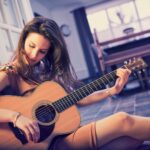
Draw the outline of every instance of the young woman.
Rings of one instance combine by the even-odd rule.
[[[45,81],[52,80],[58,83],[69,93],[75,89],[78,83],[72,66],[69,57],[66,45],[63,38],[58,26],[54,21],[47,18],[41,17],[36,17],[25,26],[21,34],[18,44],[17,50],[14,58],[12,62],[1,67],[0,76],[0,90],[2,94],[7,94],[6,91],[10,90],[12,94],[19,95],[24,95],[30,93],[30,89],[35,87]],[[150,140],[150,118],[148,118],[130,115],[124,112],[119,112],[108,117],[104,119],[93,122],[84,126],[80,127],[72,133],[62,136],[58,137],[53,141],[51,145],[51,149],[60,150],[87,150],[96,149],[118,138],[127,136],[137,144],[139,143],[138,141]],[[1,108],[0,111],[0,122],[11,122],[17,127],[21,129],[25,134],[28,141],[32,141],[36,143],[40,136],[40,130],[37,121],[29,118],[24,115],[12,110]],[[86,97],[77,104],[82,105],[86,105],[90,104],[95,103],[111,95],[118,94],[122,90],[124,86],[127,81],[130,74],[130,70],[126,69],[117,69],[116,74],[118,77],[114,86],[107,89],[95,92],[90,95]]]

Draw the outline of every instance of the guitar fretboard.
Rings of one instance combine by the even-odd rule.
[[[58,100],[52,104],[59,113],[65,110],[75,104],[82,99],[87,96],[94,92],[104,88],[107,85],[113,81],[115,81],[117,77],[116,74],[116,70],[114,71],[109,73],[100,78],[97,79],[92,82],[88,83],[90,84],[85,85],[69,94],[69,95],[66,96],[61,99]]]

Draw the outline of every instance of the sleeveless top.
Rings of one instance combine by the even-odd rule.
[[[8,78],[10,85],[7,87],[2,91],[1,90],[1,95],[23,95],[28,92],[33,90],[38,85],[34,84],[30,84],[28,83],[20,77],[15,68],[15,66],[8,64],[5,65],[0,67],[0,71],[2,71],[6,72],[6,73],[8,76]]]

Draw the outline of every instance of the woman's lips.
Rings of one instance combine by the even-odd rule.
[[[32,65],[32,64],[36,64],[37,61],[33,59],[30,59],[26,54],[26,57],[25,57],[28,63]]]

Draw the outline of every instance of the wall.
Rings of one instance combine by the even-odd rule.
[[[71,30],[71,35],[68,37],[64,37],[69,51],[69,56],[70,54],[71,61],[74,67],[76,72],[79,79],[83,79],[89,77],[89,76],[83,52],[77,31],[74,20],[73,15],[68,8],[62,8],[50,10],[46,7],[40,3],[34,0],[31,0],[31,6],[33,10],[33,12],[35,12],[43,16],[54,19],[58,24],[60,27],[63,23],[64,24],[70,25],[69,26]]]

